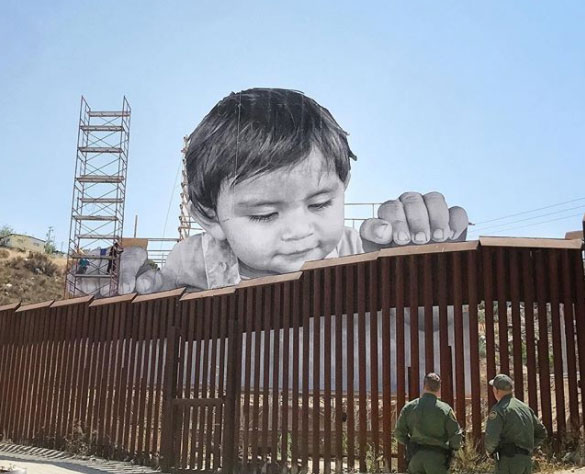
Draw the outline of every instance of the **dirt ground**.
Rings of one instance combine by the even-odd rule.
[[[0,468],[18,467],[27,469],[27,474],[94,474],[115,473],[136,474],[153,474],[157,472],[147,467],[133,465],[129,463],[110,461],[92,457],[75,457],[63,452],[27,446],[21,446],[4,443],[0,443]]]

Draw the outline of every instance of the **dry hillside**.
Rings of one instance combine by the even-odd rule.
[[[64,271],[66,264],[66,257],[53,257],[42,254],[18,251],[4,248],[0,248],[0,306],[21,301],[25,304],[41,302],[56,299],[62,299],[64,288]]]

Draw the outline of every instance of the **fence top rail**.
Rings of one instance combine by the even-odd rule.
[[[491,247],[512,247],[535,248],[564,249],[574,249],[579,250],[583,248],[583,242],[579,239],[570,240],[566,239],[538,238],[514,237],[479,237],[479,241],[482,246]]]
[[[55,301],[51,306],[51,308],[73,305],[77,304],[81,304],[90,302],[93,298],[92,294],[87,296],[84,296],[70,299]]]
[[[120,303],[132,301],[137,295],[137,293],[131,293],[127,294],[116,296],[106,298],[96,299],[90,303],[90,307],[102,306],[103,305]]]
[[[302,270],[301,271],[288,273],[245,280],[240,283],[236,286],[236,290],[249,287],[261,286],[270,284],[274,284],[298,280],[303,274]]]
[[[305,262],[301,268],[301,271],[306,270],[311,270],[335,266],[347,265],[372,261],[376,260],[379,256],[380,250],[366,253],[335,258],[330,258]]]
[[[179,297],[186,291],[185,287],[161,292],[156,293],[139,295],[134,298],[132,302],[134,304],[153,300],[160,299],[175,297]]]
[[[47,308],[51,306],[55,300],[50,300],[43,302],[37,303],[21,306],[16,309],[15,312],[22,312],[34,310],[43,308]]]
[[[194,292],[186,293],[180,298],[180,301],[185,301],[209,297],[215,297],[225,295],[233,294],[236,290],[236,286],[229,286],[231,287],[217,288],[219,289],[206,290],[198,292]]]
[[[17,303],[13,303],[5,305],[0,306],[0,312],[13,310],[17,309],[20,305],[22,303],[18,302]]]
[[[378,252],[380,257],[389,257],[409,255],[434,253],[455,252],[462,251],[475,250],[479,247],[480,241],[476,240],[472,241],[452,243],[454,242],[448,243],[447,242],[417,246],[397,247],[382,249]]]

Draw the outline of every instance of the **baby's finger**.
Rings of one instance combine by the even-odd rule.
[[[423,198],[428,212],[431,235],[431,239],[436,242],[443,242],[451,237],[451,230],[449,226],[449,210],[444,197],[440,192],[431,192],[424,195]]]
[[[396,221],[401,221],[406,222],[406,217],[402,203],[398,200],[388,200],[380,205],[378,212],[378,218],[386,221],[392,223]]]
[[[141,274],[141,275],[136,278],[136,291],[141,294],[146,294],[151,293],[156,291],[162,281],[160,274],[156,270],[151,269]]]
[[[411,242],[411,237],[407,222],[406,216],[403,205],[399,200],[390,200],[383,203],[378,210],[378,217],[387,222],[391,223],[393,233],[392,238],[393,242],[397,245],[405,245]]]
[[[409,244],[411,241],[411,236],[408,225],[405,221],[395,221],[393,227],[393,241],[395,245],[401,246]]]
[[[413,192],[402,193],[399,199],[403,204],[412,241],[416,244],[425,244],[429,242],[430,238],[430,232],[429,215],[425,203],[421,194]]]
[[[118,292],[120,295],[127,294],[134,292],[136,284],[136,279],[130,274],[120,274],[119,279]]]
[[[462,241],[466,240],[467,230],[469,223],[467,212],[462,208],[458,206],[454,206],[449,209],[449,213],[450,217],[449,221],[449,225],[452,231],[452,235],[451,240]]]
[[[390,244],[392,240],[392,225],[383,219],[371,218],[364,221],[360,227],[360,235],[363,239],[382,245]]]

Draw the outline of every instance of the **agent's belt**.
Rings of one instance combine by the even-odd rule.
[[[502,456],[513,457],[517,454],[521,454],[530,456],[532,454],[529,450],[519,447],[514,444],[501,444],[496,451],[498,453]]]
[[[441,453],[446,455],[450,454],[451,451],[449,449],[445,448],[435,445],[429,445],[417,444],[417,446],[418,450],[431,451]]]

